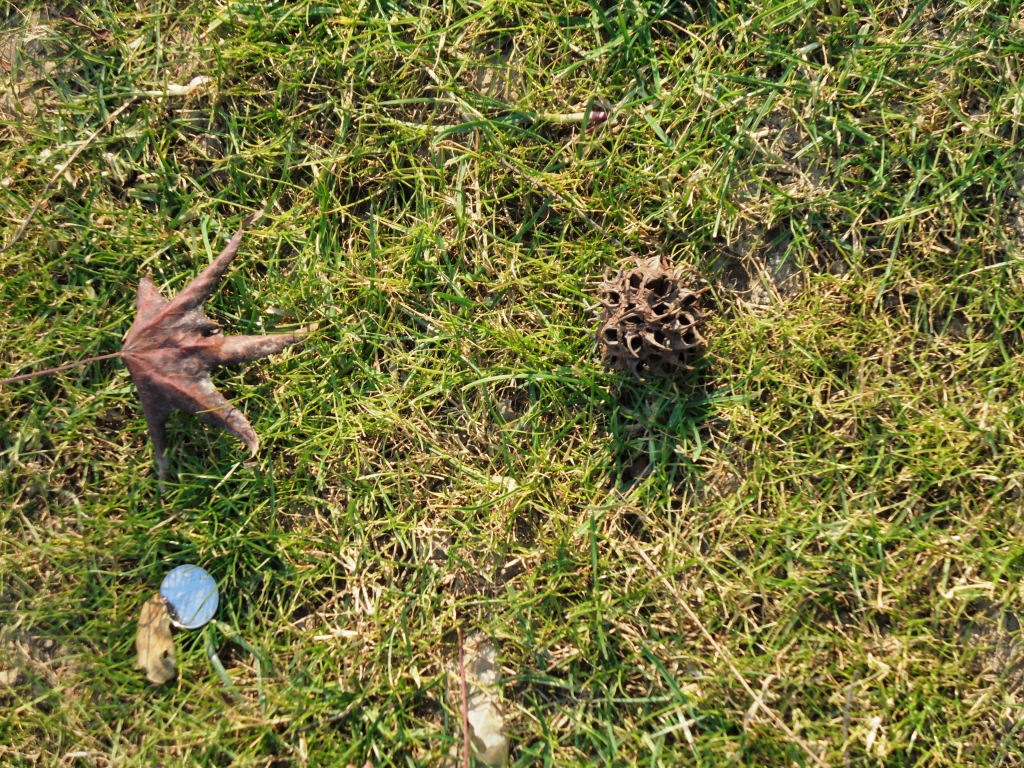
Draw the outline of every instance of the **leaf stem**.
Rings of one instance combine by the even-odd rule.
[[[20,240],[27,230],[40,207],[47,198],[52,187],[61,176],[72,164],[82,152],[130,106],[136,101],[137,96],[132,96],[110,114],[102,126],[96,130],[81,143],[64,163],[58,164],[57,170],[49,179],[21,226],[9,242],[0,248],[0,254],[10,249]],[[8,382],[0,380],[0,384]]]
[[[32,372],[0,380],[0,386],[51,374],[60,372],[91,363],[104,360],[118,358],[122,357],[122,352],[115,352],[83,359],[64,364],[60,366],[39,371]]]
[[[463,636],[462,629],[458,627],[458,643],[460,678],[460,683],[462,718],[463,744],[463,768],[469,768],[470,763],[469,760],[470,745],[468,715],[468,704],[465,663]]]

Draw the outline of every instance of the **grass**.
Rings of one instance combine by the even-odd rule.
[[[234,334],[321,324],[303,346],[218,376],[218,385],[248,414],[264,444],[252,463],[233,439],[185,415],[172,419],[169,442],[174,481],[159,495],[141,411],[123,364],[112,360],[0,389],[0,761],[7,765],[436,765],[461,735],[446,676],[459,628],[493,637],[503,671],[514,765],[1021,765],[1024,461],[1024,277],[1023,10],[1017,2],[874,3],[835,1],[581,3],[562,7],[522,0],[476,2],[248,3],[47,5],[30,1],[4,11],[0,221],[8,244],[36,201],[44,201],[21,241],[0,255],[0,377],[118,350],[133,317],[136,280],[148,272],[166,292],[179,290],[217,252],[244,215],[270,200],[208,312]],[[592,340],[596,283],[626,255],[630,251],[695,266],[709,283],[709,347],[702,367],[683,382],[631,382],[603,371]],[[220,627],[177,635],[179,678],[156,689],[133,667],[134,620],[169,568],[186,561],[206,566],[221,585]],[[617,107],[612,124],[589,130],[560,119],[599,97]],[[136,100],[83,150],[44,198],[45,182],[118,107]],[[202,75],[213,81],[185,95],[153,96]],[[207,659],[214,647],[232,687]]]

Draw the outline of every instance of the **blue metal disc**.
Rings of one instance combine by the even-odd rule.
[[[167,602],[172,620],[176,625],[189,629],[196,629],[202,627],[212,619],[217,610],[219,595],[216,583],[207,571],[197,565],[180,565],[165,576],[160,588],[160,593]]]

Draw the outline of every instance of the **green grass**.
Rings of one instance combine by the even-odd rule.
[[[137,99],[84,150],[53,187],[22,239],[0,257],[0,378],[118,349],[133,316],[136,280],[149,272],[166,292],[179,290],[218,251],[245,214],[270,201],[207,312],[233,334],[321,324],[303,346],[218,376],[218,386],[246,412],[264,443],[253,463],[232,438],[183,415],[171,420],[171,484],[159,494],[141,411],[124,365],[112,360],[0,389],[0,669],[13,684],[0,687],[0,763],[7,765],[435,765],[461,735],[445,674],[460,628],[492,636],[501,662],[515,765],[815,765],[940,766],[1021,765],[1024,538],[1024,349],[1024,10],[1018,2],[881,3],[792,0],[702,3],[372,2],[338,6],[297,3],[26,3],[6,11],[0,45],[5,79],[0,128],[0,240],[8,244],[58,167],[129,98]],[[626,255],[615,239],[637,253],[695,266],[709,283],[709,346],[703,366],[683,382],[629,382],[602,370],[593,339],[597,282]],[[222,587],[220,618],[233,630],[178,634],[179,678],[156,689],[133,666],[135,617],[171,566],[201,563]],[[581,133],[580,125],[536,117],[579,112],[595,96],[619,106],[614,124]],[[147,96],[202,75],[214,82],[186,96]],[[228,688],[206,656],[213,644],[234,687]]]

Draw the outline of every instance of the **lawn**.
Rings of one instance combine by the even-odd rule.
[[[1024,766],[1024,400],[1024,9],[1019,2],[643,1],[542,4],[533,0],[153,3],[22,3],[0,15],[0,379],[118,350],[134,317],[137,282],[147,275],[170,297],[217,255],[245,217],[267,203],[206,313],[233,335],[315,330],[300,344],[264,360],[220,369],[214,382],[248,417],[263,443],[254,460],[235,438],[182,413],[168,423],[169,478],[161,491],[134,382],[116,358],[0,387],[0,761],[11,766],[437,766],[461,743],[459,647],[486,637],[500,662],[510,765]],[[701,275],[707,348],[691,373],[640,381],[604,368],[595,340],[601,279],[630,258],[658,258]],[[177,678],[156,687],[134,665],[138,612],[169,570],[182,563],[202,564],[220,584],[219,624],[177,635]]]

